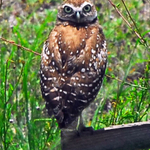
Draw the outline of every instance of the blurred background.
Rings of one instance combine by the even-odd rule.
[[[44,42],[55,25],[57,14],[57,7],[63,2],[59,0],[1,0],[0,3],[0,149],[9,150],[17,149],[22,150],[32,149],[37,150],[56,149],[56,150],[60,149],[60,131],[55,119],[48,116],[46,112],[44,99],[42,99],[39,81],[40,55]],[[130,28],[127,24],[108,1],[94,0],[98,13],[99,23],[102,25],[107,42],[108,56],[108,63],[103,85],[96,99],[84,112],[84,118],[87,126],[92,126],[97,129],[119,124],[124,124],[141,121],[146,121],[150,119],[150,33],[150,0],[140,0],[126,0],[124,6],[123,1],[112,0],[116,7],[132,26]],[[12,44],[15,43],[32,50],[38,53],[29,52],[18,46]],[[141,38],[136,35],[135,31],[139,34]],[[10,40],[7,42],[3,39]]]

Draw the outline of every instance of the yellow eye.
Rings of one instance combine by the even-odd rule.
[[[74,11],[73,10],[71,7],[65,6],[64,9],[65,13],[70,14]]]
[[[91,10],[91,6],[90,5],[86,5],[83,9],[84,12],[90,12]]]

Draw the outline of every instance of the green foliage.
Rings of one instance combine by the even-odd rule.
[[[149,31],[149,25],[147,24],[148,20],[143,22],[140,12],[143,5],[139,1],[135,1],[131,3],[133,4],[127,2],[126,4],[129,11],[134,21],[133,23],[125,10],[124,13],[123,7],[120,2],[117,6],[118,9],[123,11],[122,13],[132,25],[132,28],[128,27],[128,25],[123,21],[121,17],[118,17],[118,14],[114,14],[114,8],[109,9],[108,16],[112,15],[111,18],[105,16],[102,20],[100,19],[101,24],[103,25],[106,38],[107,39],[109,55],[108,56],[108,65],[106,73],[106,78],[104,79],[103,86],[99,95],[97,98],[98,100],[99,106],[95,112],[94,119],[93,117],[92,124],[96,130],[97,129],[117,124],[124,124],[134,122],[150,120],[149,116],[150,108],[149,104],[150,102],[150,64],[149,45],[150,43],[148,35]],[[145,41],[143,44],[140,39],[134,33],[135,27],[138,33],[141,34]],[[136,27],[133,26],[134,22],[136,23]],[[104,12],[106,10],[99,10]],[[111,108],[105,108],[109,106]],[[99,101],[101,99],[104,101]]]
[[[92,126],[97,129],[116,124],[123,124],[140,121],[145,121],[150,119],[149,115],[150,111],[150,66],[149,33],[150,33],[148,20],[146,20],[142,13],[144,5],[143,3],[137,0],[131,1],[127,0],[126,4],[129,11],[138,28],[137,30],[134,25],[132,30],[116,12],[113,7],[106,2],[102,2],[102,9],[97,8],[98,12],[98,16],[100,23],[103,27],[107,42],[108,48],[108,64],[102,88],[97,97],[97,101],[99,104],[92,121]],[[45,103],[41,96],[39,82],[39,77],[38,73],[40,65],[40,56],[34,54],[9,43],[0,40],[0,113],[0,149],[9,150],[17,149],[22,150],[31,149],[35,150],[54,149],[60,149],[60,132],[55,119],[49,119],[45,110]],[[35,0],[34,1],[28,0],[25,5],[21,1],[17,1],[24,9],[15,14],[14,8],[14,4],[9,7],[1,8],[0,16],[5,16],[0,21],[0,36],[5,38],[39,53],[41,53],[43,43],[48,36],[50,31],[53,27],[56,19],[57,11],[54,6],[46,7],[45,9],[45,5],[49,5],[49,1]],[[114,4],[116,2],[117,7],[133,26],[133,23],[123,5],[114,0]],[[11,22],[7,22],[12,14],[14,14],[17,22],[13,27],[10,27]],[[145,43],[141,42],[134,32],[135,30],[144,38]],[[43,10],[39,10],[42,6]]]

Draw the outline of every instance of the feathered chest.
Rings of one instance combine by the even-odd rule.
[[[75,65],[79,67],[78,69],[83,68],[83,66],[87,66],[85,67],[88,68],[94,65],[95,69],[100,65],[102,65],[103,58],[106,57],[106,43],[105,43],[103,34],[100,29],[99,26],[89,26],[78,28],[68,25],[66,26],[60,25],[55,27],[51,33],[47,42],[49,43],[48,47],[49,51],[50,49],[51,55],[49,55],[49,61],[53,62],[53,60],[55,60],[57,65],[60,70],[64,72],[67,71],[71,73],[71,66],[75,66]]]

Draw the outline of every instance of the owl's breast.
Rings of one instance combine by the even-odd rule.
[[[50,35],[49,40],[50,47],[49,48],[55,55],[57,62],[61,61],[62,69],[61,73],[71,74],[81,70],[82,73],[83,68],[87,68],[86,72],[88,72],[93,69],[97,70],[103,66],[103,65],[106,61],[107,54],[105,45],[105,39],[102,32],[101,33],[101,29],[98,25],[94,25],[77,28],[73,26],[69,25],[65,26],[63,25],[59,25],[54,28]]]
[[[72,58],[77,57],[81,54],[88,49],[90,50],[89,53],[89,54],[91,53],[91,49],[96,49],[97,37],[96,33],[98,33],[98,27],[92,26],[94,27],[86,27],[88,26],[78,28],[70,25],[65,26],[61,25],[58,26],[57,25],[53,31],[55,32],[55,35],[52,33],[50,39],[53,39],[53,36],[55,36],[55,39],[57,40],[58,48],[63,60],[67,60],[70,56]],[[57,32],[57,36],[56,34]]]
[[[85,28],[81,28],[77,29],[76,27],[71,26],[67,25],[69,26],[64,26],[66,27],[62,26],[60,27],[58,33],[59,31],[59,37],[61,37],[58,42],[59,42],[62,49],[66,49],[66,51],[75,52],[78,50],[83,49],[85,46],[85,41],[88,37],[88,32]]]

